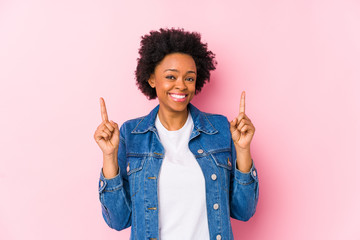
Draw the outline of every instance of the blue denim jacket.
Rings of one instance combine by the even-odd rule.
[[[155,125],[155,121],[159,106],[158,104],[148,115],[126,121],[120,128],[120,140],[118,152],[119,174],[113,178],[105,179],[101,169],[99,184],[99,196],[101,204],[103,217],[108,226],[118,231],[131,226],[131,239],[148,240],[160,240],[159,234],[157,180],[164,155],[164,149],[160,141]],[[255,212],[258,200],[258,175],[253,162],[251,169],[248,173],[243,173],[236,169],[236,153],[229,128],[229,123],[226,117],[221,115],[202,112],[189,102],[188,108],[193,119],[194,125],[189,142],[189,149],[194,155],[203,172],[206,186],[206,202],[210,239],[223,240],[233,239],[230,217],[240,220],[246,221],[252,217]]]

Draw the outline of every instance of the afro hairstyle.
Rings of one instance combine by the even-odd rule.
[[[201,42],[201,35],[197,32],[188,32],[181,28],[177,29],[173,28],[167,29],[160,28],[159,31],[150,31],[149,34],[142,36],[139,51],[140,56],[137,60],[137,65],[135,73],[136,77],[136,84],[141,91],[149,100],[157,98],[156,90],[149,85],[148,80],[155,70],[155,68],[165,56],[171,53],[183,53],[192,56],[196,65],[197,73],[195,92],[195,94],[199,93],[206,82],[210,80],[210,71],[215,70],[217,62],[215,60],[215,54],[207,49],[207,44]]]

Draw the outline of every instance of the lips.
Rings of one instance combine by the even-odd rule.
[[[174,101],[178,102],[182,102],[186,100],[187,94],[175,93],[169,93],[169,95]]]

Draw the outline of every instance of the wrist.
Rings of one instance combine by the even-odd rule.
[[[239,149],[241,150],[236,150],[237,154],[237,162],[236,160],[237,165],[237,169],[244,173],[246,173],[250,171],[252,164],[252,159],[250,151],[250,149]]]
[[[103,174],[105,178],[109,179],[114,178],[117,174],[118,176],[119,170],[119,166],[117,160],[117,158],[111,155],[112,156],[108,156],[108,159],[105,155],[103,161]]]
[[[243,154],[247,154],[250,153],[250,146],[245,148],[242,148],[235,145],[236,152],[239,154],[239,153]]]
[[[117,151],[114,152],[109,154],[103,153],[103,157],[104,161],[116,161],[117,159]]]

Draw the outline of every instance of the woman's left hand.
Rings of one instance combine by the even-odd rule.
[[[230,129],[232,136],[233,141],[236,149],[240,151],[249,151],[250,149],[250,144],[254,134],[255,130],[255,128],[250,119],[246,116],[245,111],[245,91],[243,91],[241,95],[240,105],[239,109],[239,113],[237,117],[233,120],[230,123]]]

